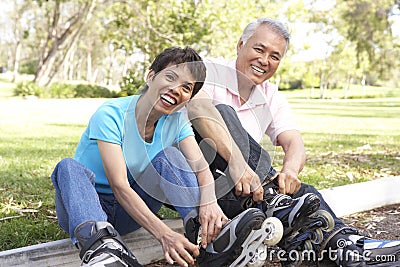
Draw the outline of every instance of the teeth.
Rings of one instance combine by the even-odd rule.
[[[258,72],[263,73],[265,73],[265,71],[257,67],[258,66],[251,65],[252,69],[253,69]]]
[[[172,105],[176,104],[176,103],[175,99],[172,98],[167,95],[161,95],[161,98],[164,99],[164,100]]]

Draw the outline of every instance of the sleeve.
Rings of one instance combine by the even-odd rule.
[[[194,133],[192,128],[189,122],[185,119],[185,115],[182,113],[179,118],[179,133],[177,138],[176,143],[178,143],[184,139],[189,136],[194,136]]]
[[[213,96],[215,88],[216,79],[217,75],[217,71],[216,64],[210,59],[204,59],[204,61],[206,68],[206,77],[205,81],[201,90],[209,95],[210,98],[213,99]]]
[[[122,135],[123,115],[120,110],[110,105],[103,105],[94,113],[89,122],[88,129],[89,127],[89,138],[93,140],[99,140],[103,141],[117,144],[122,145]]]
[[[277,91],[274,95],[273,99],[271,101],[271,106],[270,106],[272,117],[272,122],[267,128],[265,133],[268,135],[271,141],[275,145],[277,145],[277,136],[281,133],[285,131],[292,130],[299,130],[294,120],[289,104],[284,96]]]

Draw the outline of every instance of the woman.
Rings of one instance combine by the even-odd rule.
[[[197,236],[200,231],[202,251],[213,240],[218,240],[217,236],[228,219],[217,204],[214,187],[214,180],[195,140],[192,129],[179,111],[202,87],[205,77],[205,67],[199,55],[193,50],[188,48],[169,48],[156,57],[150,68],[142,94],[107,101],[95,112],[82,136],[75,153],[74,159],[63,159],[56,167],[52,175],[52,179],[56,192],[56,209],[60,226],[69,233],[74,244],[81,250],[80,256],[85,266],[101,266],[112,263],[116,266],[141,266],[118,235],[128,233],[143,227],[148,231],[161,243],[165,258],[171,264],[175,262],[182,266],[194,263],[194,259],[200,252],[196,242]],[[186,234],[190,241],[183,235],[172,230],[158,218],[155,214],[165,202],[172,205],[183,219],[186,230],[191,229]],[[246,218],[247,229],[253,228],[253,224],[247,222],[249,214]]]

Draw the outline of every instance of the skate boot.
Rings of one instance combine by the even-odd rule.
[[[88,221],[81,224],[75,229],[74,233],[78,241],[77,245],[80,250],[80,257],[82,261],[82,266],[111,267],[138,267],[142,266],[131,252],[118,233],[113,227],[112,225],[107,222],[102,222]]]
[[[324,210],[319,210],[307,217],[302,221],[302,225],[285,238],[283,238],[277,245],[286,252],[282,255],[286,260],[282,262],[282,266],[297,266],[301,264],[305,257],[308,260],[314,261],[317,257],[318,249],[315,249],[315,245],[321,244],[323,242],[324,232],[329,232],[333,230],[335,224],[332,215]]]
[[[277,193],[276,189],[270,188],[264,188],[264,200],[259,206],[265,213],[267,217],[276,217],[282,222],[284,231],[283,234],[283,239],[285,239],[301,228],[306,218],[312,215],[319,209],[320,203],[320,199],[314,193],[308,193],[298,198],[294,199],[287,195]],[[258,206],[250,197],[244,199],[242,205],[245,208]]]
[[[281,223],[274,218],[268,220],[263,212],[256,208],[251,208],[244,211],[228,222],[223,228],[216,238],[204,249],[200,246],[200,254],[196,260],[200,267],[207,266],[252,266],[256,267],[263,266],[267,256],[266,246],[264,240],[270,240],[271,243],[278,243],[283,233],[278,230]],[[190,219],[184,223],[187,237],[191,242],[200,245],[201,243],[201,227],[197,217]]]
[[[291,234],[282,239],[278,246],[288,251],[295,250],[301,251],[306,250],[313,250],[313,244],[321,244],[323,240],[323,232],[329,232],[333,230],[334,226],[334,222],[333,218],[327,211],[323,210],[318,210],[309,216],[304,218]]]
[[[375,267],[392,266],[400,266],[400,240],[377,240],[367,237],[359,235],[356,229],[351,228],[349,229],[343,229],[329,241],[329,247],[337,252],[333,260],[340,266],[346,267],[377,266]]]

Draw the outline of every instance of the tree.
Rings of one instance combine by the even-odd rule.
[[[393,38],[389,16],[394,4],[392,0],[383,0],[379,1],[369,0],[339,0],[338,3],[338,10],[341,15],[341,21],[338,28],[346,39],[354,43],[357,57],[357,67],[362,67],[364,61],[368,61],[369,69],[363,69],[364,75],[375,72],[381,78],[386,79],[385,74],[389,72],[394,67],[393,54]]]
[[[9,16],[12,22],[14,44],[13,57],[13,75],[12,82],[15,82],[18,75],[19,69],[19,65],[21,56],[21,52],[24,38],[25,40],[29,35],[30,22],[28,13],[34,8],[34,3],[28,0],[22,2],[15,0],[11,2],[12,9],[9,13]]]
[[[142,64],[143,70],[147,68],[150,61],[165,48],[172,46],[181,46],[190,45],[197,49],[201,48],[201,41],[204,35],[209,34],[209,19],[201,17],[201,9],[203,5],[201,1],[186,0],[180,1],[171,0],[163,1],[143,1],[127,1],[114,3],[106,13],[109,15],[107,24],[105,26],[107,30],[103,37],[113,43],[116,48],[126,51],[127,56],[134,54],[139,54],[142,58]]]
[[[41,49],[41,53],[37,70],[34,81],[40,85],[49,85],[55,75],[59,70],[71,48],[75,45],[81,34],[83,27],[90,17],[96,5],[96,0],[76,1],[67,2],[59,0],[56,0],[50,3],[41,2],[41,5],[48,9],[48,11],[46,18],[48,19],[46,40],[42,44]],[[66,11],[68,6],[68,17],[65,19],[61,13],[61,10]],[[64,4],[66,9],[62,9]]]

